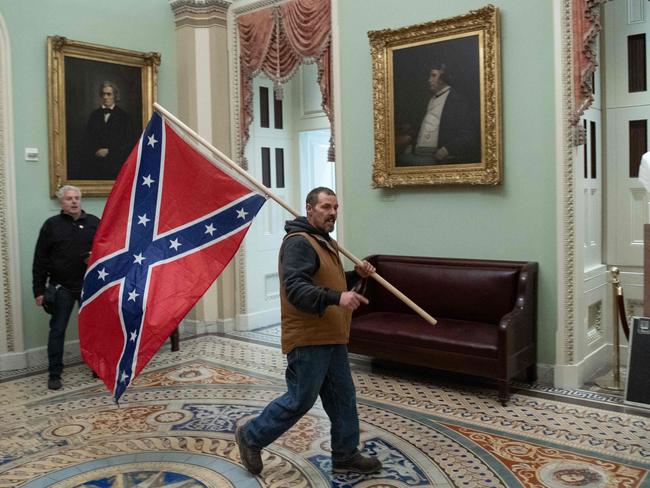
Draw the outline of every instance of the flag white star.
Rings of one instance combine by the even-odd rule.
[[[144,215],[140,216],[138,214],[138,218],[139,220],[138,225],[141,224],[146,227],[148,221],[149,223],[150,219],[147,218],[146,213]]]
[[[205,226],[206,228],[205,232],[206,234],[210,234],[212,236],[216,229],[212,224],[211,222],[210,224]]]
[[[152,183],[153,183],[156,181],[152,179],[150,175],[146,175],[148,176],[143,177],[143,181],[142,185],[145,186],[145,185],[149,187],[150,188]]]
[[[248,213],[248,212],[245,211],[243,207],[239,210],[237,210],[237,218],[241,218],[245,220]]]
[[[130,340],[131,342],[135,342],[137,337],[137,331],[132,331],[130,335]]]
[[[155,139],[154,135],[150,135],[152,136],[148,136],[148,141],[147,145],[152,146],[150,147],[155,147],[155,145],[158,141]]]
[[[141,254],[143,253],[138,253],[137,255],[133,255],[134,259],[134,264],[142,264],[142,260],[143,262],[146,258]]]
[[[98,279],[100,279],[103,281],[105,281],[106,276],[108,276],[108,274],[105,270],[105,268],[100,269],[102,270],[98,270]]]
[[[177,238],[173,240],[170,240],[170,248],[173,248],[174,250],[178,250],[178,249],[181,245],[178,240],[178,238]]]
[[[120,378],[120,382],[124,384],[129,377],[125,372],[126,371],[122,371],[121,377]]]
[[[140,296],[136,291],[135,288],[133,291],[128,293],[129,296],[128,301],[133,301],[135,302],[137,297]]]

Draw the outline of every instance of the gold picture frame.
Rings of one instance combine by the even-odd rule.
[[[500,43],[498,9],[492,4],[464,15],[407,27],[369,32],[373,72],[375,160],[373,166],[373,187],[461,184],[476,185],[496,185],[502,182]]]
[[[60,36],[50,36],[47,40],[48,119],[50,192],[53,197],[57,189],[66,184],[78,186],[85,196],[105,196],[109,194],[118,172],[153,112],[153,107],[157,94],[157,73],[160,62],[160,54],[155,52],[146,53],[71,40]],[[103,100],[113,107],[113,111],[101,110]]]

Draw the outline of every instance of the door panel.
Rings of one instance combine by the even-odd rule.
[[[646,106],[608,109],[608,204],[607,214],[608,232],[608,250],[607,261],[609,265],[642,267],[643,263],[643,225],[648,222],[648,209],[646,192],[637,177],[632,176],[630,167],[634,165],[637,157],[631,156],[630,146],[634,144],[630,125],[636,121],[647,121],[650,116],[650,105]],[[648,136],[646,128],[646,141]]]

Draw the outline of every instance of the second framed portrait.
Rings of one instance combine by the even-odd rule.
[[[157,53],[145,53],[70,40],[59,36],[50,36],[48,40],[48,103],[50,170],[50,192],[52,196],[61,185],[70,184],[80,187],[86,196],[104,196],[108,194],[123,164],[133,148],[152,112],[157,90],[157,72],[161,56]]]
[[[493,185],[501,183],[502,175],[500,94],[500,64],[498,10],[491,5],[465,15],[398,29],[369,32],[373,66],[375,155],[372,183],[376,187],[452,184],[474,184]]]

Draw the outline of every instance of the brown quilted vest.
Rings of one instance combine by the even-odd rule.
[[[323,315],[312,314],[300,311],[287,300],[282,270],[280,264],[279,269],[280,281],[282,336],[281,334],[282,353],[287,354],[296,347],[311,345],[340,344],[347,344],[349,337],[351,312],[337,305],[331,305],[327,307]],[[285,239],[300,235],[306,238],[319,256],[320,266],[312,278],[314,285],[328,288],[337,291],[346,291],[346,278],[339,256],[337,243],[333,239],[329,241],[321,237],[302,232],[288,234]]]

